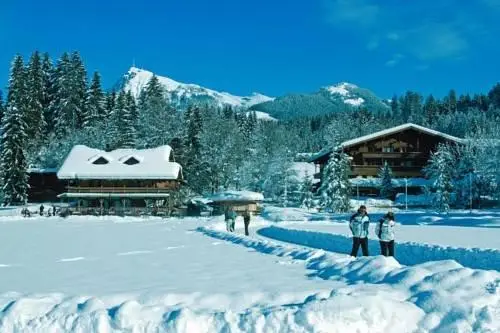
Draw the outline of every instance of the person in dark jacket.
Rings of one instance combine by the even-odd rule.
[[[380,241],[381,253],[384,256],[394,256],[394,246],[395,234],[394,230],[396,225],[395,218],[393,212],[388,212],[379,222],[375,228],[375,232],[378,237]]]
[[[248,236],[249,234],[248,228],[250,223],[251,218],[251,214],[247,207],[243,215],[245,231],[245,235]]]
[[[368,215],[366,210],[366,206],[362,205],[355,214],[351,216],[349,226],[351,231],[353,235],[353,244],[351,254],[351,256],[356,257],[360,246],[361,246],[363,256],[369,256],[368,245],[368,235],[370,219]]]
[[[42,203],[39,209],[40,216],[43,216],[44,209],[44,205]]]

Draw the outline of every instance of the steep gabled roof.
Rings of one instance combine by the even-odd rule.
[[[413,129],[420,132],[430,135],[434,136],[438,136],[444,139],[458,143],[463,143],[467,140],[456,137],[434,130],[418,125],[411,123],[404,124],[363,136],[343,142],[340,146],[342,148],[346,148],[381,137],[404,131],[409,129]],[[323,150],[312,156],[309,161],[313,162],[325,156],[330,154],[333,150],[329,149],[327,150]]]
[[[171,147],[167,145],[149,149],[118,149],[113,151],[107,152],[82,145],[75,145],[57,173],[58,178],[63,179],[173,179],[171,180],[182,178],[182,168],[178,163],[170,162]],[[134,159],[134,163],[125,163],[130,159]],[[94,163],[103,160],[107,160],[107,163]]]

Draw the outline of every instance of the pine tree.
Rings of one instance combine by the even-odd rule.
[[[425,170],[428,177],[434,180],[433,188],[436,190],[434,204],[436,209],[440,212],[447,212],[450,208],[451,193],[453,189],[452,184],[454,163],[452,154],[448,146],[440,144],[436,152],[433,153]]]
[[[26,149],[28,137],[26,131],[25,115],[15,106],[9,105],[2,122],[2,142],[1,163],[4,205],[21,205],[27,203],[28,181]]]
[[[448,106],[447,104],[448,111],[449,113],[453,113],[457,111],[457,98],[455,90],[451,89],[448,95],[447,102]]]
[[[439,110],[439,108],[437,102],[433,96],[434,95],[429,95],[426,99],[423,109],[425,117],[426,123],[426,124],[430,125],[434,124],[434,123],[438,116]]]
[[[313,197],[313,184],[312,179],[308,173],[306,171],[306,173],[300,188],[301,192],[300,204],[302,208],[310,209],[314,206]]]
[[[399,119],[400,115],[400,107],[397,95],[394,95],[391,101],[391,109],[392,117],[395,119]]]
[[[114,88],[111,92],[106,95],[105,108],[105,119],[109,119],[111,116],[115,107],[116,100],[117,96],[115,89]]]
[[[392,197],[394,193],[394,188],[392,182],[392,170],[388,164],[386,160],[383,167],[379,169],[379,174],[378,176],[381,181],[381,189],[380,193],[381,197],[386,198],[392,198]]]
[[[62,138],[73,129],[77,128],[78,118],[78,108],[73,97],[72,84],[72,72],[70,58],[68,53],[64,53],[58,61],[54,73],[54,91],[53,98],[50,105],[50,111],[54,130],[58,138]]]
[[[7,99],[7,107],[14,107],[18,109],[24,115],[26,108],[27,104],[26,95],[27,97],[26,73],[23,59],[20,55],[16,55],[12,63],[10,78],[9,79],[9,83]]]
[[[42,137],[45,132],[45,123],[43,105],[45,101],[47,94],[45,80],[45,76],[43,71],[42,62],[39,52],[35,51],[31,56],[27,70],[27,110],[25,122],[27,127],[27,134],[32,146],[37,150],[41,143]]]
[[[0,124],[2,120],[5,113],[5,108],[3,98],[3,93],[1,89],[0,92]]]
[[[90,86],[87,93],[86,102],[86,116],[83,120],[83,127],[91,127],[105,120],[106,118],[105,102],[106,102],[104,93],[101,86],[101,78],[99,73],[95,72],[92,79]]]
[[[119,125],[120,148],[135,148],[136,144],[137,135],[136,128],[136,108],[135,101],[132,96],[127,94],[122,91],[119,96],[119,100],[123,99],[124,105],[120,118]]]
[[[494,108],[500,108],[500,83],[496,83],[494,87],[489,91],[488,96],[490,102]]]
[[[55,70],[53,66],[52,62],[48,53],[44,53],[42,61],[43,86],[44,84],[42,103],[43,116],[45,123],[45,134],[53,133],[54,129],[54,125],[55,119],[50,106],[55,93]]]
[[[71,55],[71,74],[73,94],[73,103],[77,108],[77,121],[76,128],[82,128],[84,118],[89,118],[86,108],[87,84],[87,74],[82,60],[79,53],[75,51]]]
[[[336,212],[345,212],[349,211],[350,207],[351,185],[349,180],[350,164],[348,156],[344,153],[333,152],[330,157],[326,166],[323,172],[322,180],[322,184],[320,188],[321,204],[324,208],[328,208]]]

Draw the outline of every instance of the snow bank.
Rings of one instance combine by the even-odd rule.
[[[218,193],[208,197],[209,200],[214,201],[220,202],[225,201],[263,201],[264,197],[262,193],[247,191],[226,191]]]
[[[263,253],[305,261],[311,276],[327,279],[347,282],[350,286],[335,290],[319,304],[309,304],[317,309],[322,309],[322,305],[329,307],[329,315],[308,313],[309,318],[322,318],[315,324],[323,324],[322,329],[316,326],[293,328],[284,331],[295,332],[319,331],[332,332],[496,332],[500,330],[500,272],[475,270],[464,267],[452,260],[429,262],[412,266],[402,266],[392,258],[387,258],[379,256],[354,259],[344,256],[338,256],[319,250],[288,247],[264,240],[256,240],[227,233],[214,231],[207,228],[201,228],[198,230],[209,236],[239,244]],[[366,300],[376,302],[378,306],[373,308],[366,304]],[[351,302],[355,303],[356,312],[352,313]],[[303,304],[300,309],[309,308],[308,304]],[[394,318],[387,327],[388,317]],[[267,316],[261,323],[268,323]],[[278,307],[276,310],[286,311]]]
[[[413,265],[420,264],[431,261],[448,260],[453,260],[463,265],[471,268],[500,270],[500,250],[496,249],[462,248],[418,243],[414,242],[396,243],[396,257],[399,262],[406,265]],[[349,253],[352,246],[352,238],[347,236],[335,234],[289,228],[285,228],[277,226],[271,226],[257,230],[258,234],[273,239],[286,242],[325,250],[340,253]],[[369,249],[371,254],[375,255],[380,253],[380,246],[378,240],[369,240]]]

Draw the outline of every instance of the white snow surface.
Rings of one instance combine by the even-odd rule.
[[[208,197],[207,199],[220,202],[223,201],[263,201],[264,197],[262,193],[249,191],[243,191],[227,190],[229,191],[224,191],[216,193]]]
[[[355,106],[359,106],[363,104],[364,103],[364,99],[360,97],[356,98],[352,98],[346,99],[345,98],[344,103],[349,104]]]
[[[8,215],[18,209],[0,210],[0,332],[295,332],[460,332],[498,332],[500,328],[500,272],[494,269],[498,249],[475,248],[468,252],[472,262],[489,270],[466,267],[453,259],[430,261],[442,255],[459,257],[468,249],[447,246],[452,239],[469,239],[479,229],[494,233],[488,239],[498,239],[500,229],[490,228],[413,225],[414,231],[397,231],[400,239],[405,232],[412,242],[405,248],[402,243],[396,245],[396,259],[377,256],[354,259],[344,254],[350,250],[350,239],[334,231],[320,228],[347,228],[342,216],[301,211],[307,221],[299,224],[276,223],[255,216],[251,224],[251,237],[241,235],[243,224],[238,217],[236,234],[226,233],[222,217],[177,219],[100,217],[38,218],[25,219]],[[471,218],[481,219],[484,224],[499,218],[499,212],[474,212]],[[418,240],[430,233],[439,245],[427,246]],[[447,221],[466,216],[458,212],[443,218]],[[424,212],[412,212],[415,218],[435,215]],[[486,245],[491,245],[484,234],[476,236]],[[333,221],[311,222],[310,217],[329,219]]]
[[[250,96],[238,96],[225,92],[219,92],[211,89],[205,88],[195,84],[191,84],[181,83],[167,77],[161,76],[157,76],[160,83],[164,88],[168,98],[170,98],[175,95],[178,99],[188,99],[195,96],[201,96],[213,98],[219,105],[231,105],[231,106],[247,108],[253,105],[273,100],[275,99],[258,93],[254,93]],[[130,78],[124,87],[125,91],[131,91],[134,96],[138,98],[140,93],[154,74],[149,71],[135,67],[131,67],[128,72],[127,76]]]
[[[172,150],[170,146],[166,145],[155,148],[147,149],[119,149],[108,152],[82,145],[75,145],[70,152],[57,174],[58,178],[63,179],[177,179],[182,172],[182,168],[178,163],[169,161],[170,155]],[[129,165],[125,163],[129,158],[133,158],[140,162],[137,164]],[[108,164],[92,164],[101,157],[107,160]]]
[[[353,89],[358,88],[356,85],[345,82],[344,82],[339,83],[339,84],[326,87],[324,88],[333,94],[337,94],[345,97],[350,95],[350,89]]]
[[[258,111],[251,111],[253,112],[257,113],[256,114],[257,119],[265,121],[278,121],[278,120],[267,113],[266,112]],[[251,112],[247,112],[246,115],[248,116],[250,113]]]
[[[304,162],[293,162],[290,167],[289,170],[292,179],[298,182],[302,182],[306,177],[306,176],[310,177],[311,181],[315,182],[319,181],[318,179],[314,179],[314,175],[316,172],[316,167],[314,163]]]

